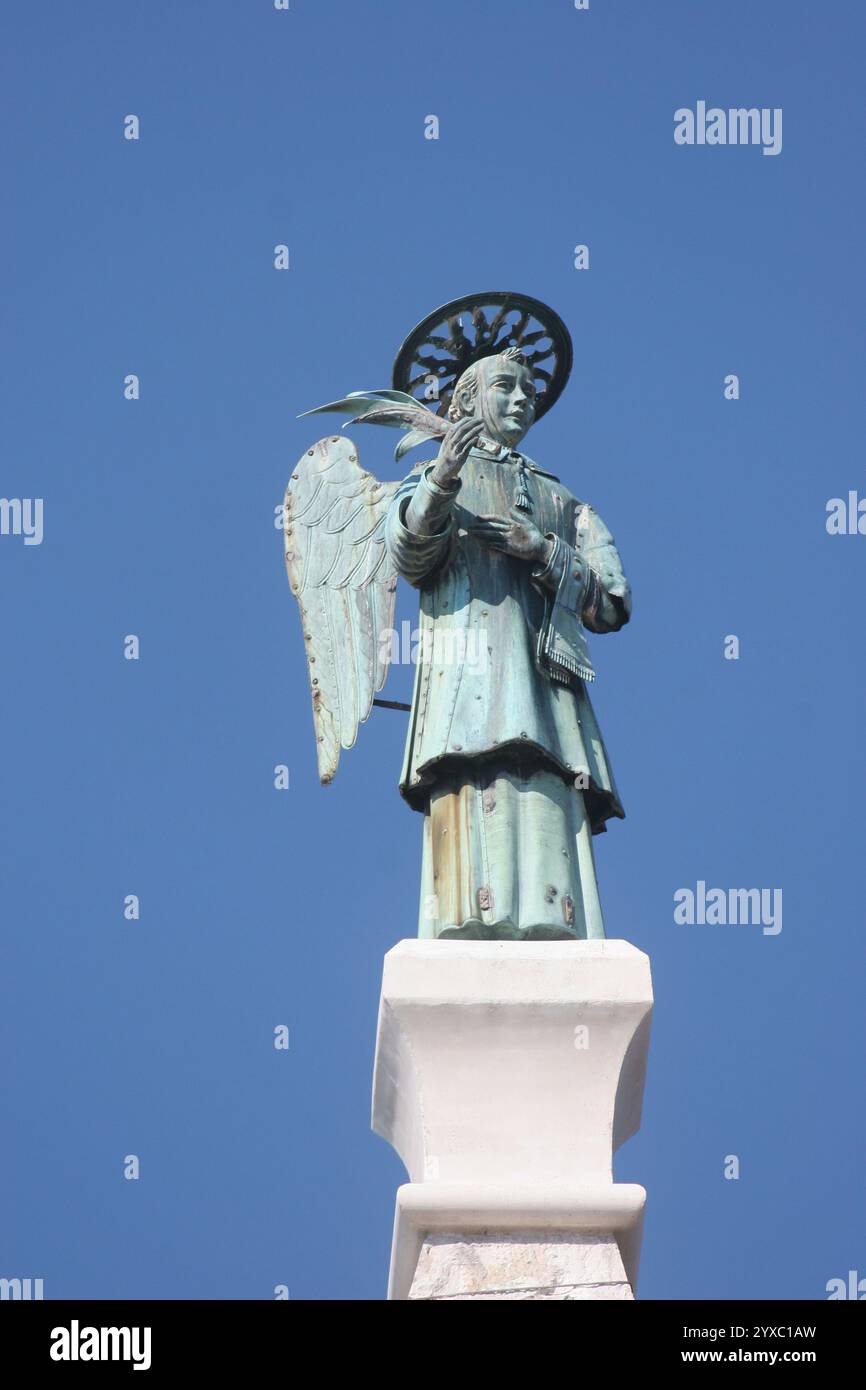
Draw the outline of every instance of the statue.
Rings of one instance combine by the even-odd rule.
[[[518,448],[531,426],[558,399],[571,368],[571,341],[560,318],[539,301],[515,294],[490,293],[456,300],[429,316],[408,338],[395,362],[393,390],[358,392],[318,409],[404,430],[396,458],[425,441],[438,440],[437,456],[416,465],[402,481],[381,483],[361,468],[355,446],[343,436],[322,439],[302,457],[289,482],[285,505],[286,564],[300,608],[311,683],[320,779],[332,780],[341,749],[351,747],[387,677],[397,577],[402,576],[421,594],[419,651],[400,788],[405,801],[424,815],[419,937],[556,940],[604,938],[592,843],[609,818],[625,815],[586,686],[595,679],[585,633],[614,633],[629,620],[632,599],[611,534],[599,516]]]

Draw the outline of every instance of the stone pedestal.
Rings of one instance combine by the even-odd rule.
[[[398,1151],[412,1180],[398,1190],[389,1290],[392,1299],[631,1299],[636,1282],[645,1192],[641,1186],[613,1182],[612,1153],[639,1127],[652,1003],[649,959],[623,941],[545,942],[410,941],[400,942],[385,958],[373,1088],[373,1128]]]

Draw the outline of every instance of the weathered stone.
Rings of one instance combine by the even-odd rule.
[[[564,1233],[496,1233],[484,1234],[430,1233],[425,1237],[409,1296],[413,1300],[441,1300],[486,1299],[532,1300],[633,1299],[616,1239],[606,1235]]]

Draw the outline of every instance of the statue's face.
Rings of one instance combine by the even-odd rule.
[[[479,369],[479,384],[476,409],[484,421],[486,431],[493,439],[513,449],[525,436],[534,420],[536,394],[532,372],[527,366],[503,357],[492,357],[481,361]]]

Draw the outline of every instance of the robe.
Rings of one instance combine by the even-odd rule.
[[[482,440],[470,453],[459,480],[444,489],[431,478],[433,464],[421,464],[404,480],[390,504],[385,531],[387,548],[397,571],[421,592],[418,658],[400,790],[410,805],[425,814],[419,936],[524,939],[582,939],[604,936],[592,850],[592,836],[604,830],[606,819],[625,815],[586,686],[594,676],[584,631],[616,632],[631,616],[631,596],[611,534],[595,512],[524,455]],[[485,546],[465,529],[481,513],[507,517],[516,503],[552,543],[549,562],[527,562]],[[407,526],[407,508],[414,497],[413,516],[424,516],[424,535]]]

